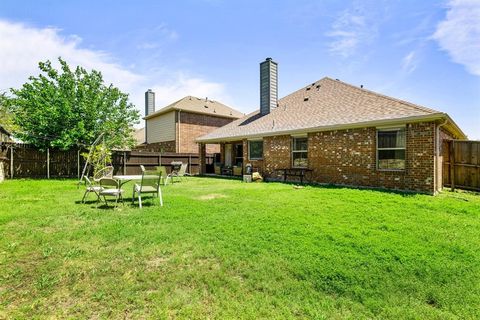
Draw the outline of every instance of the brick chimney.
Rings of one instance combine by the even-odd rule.
[[[278,67],[277,63],[272,60],[272,58],[266,58],[266,60],[260,63],[260,114],[265,115],[269,113],[273,109],[277,107],[278,94],[277,79],[277,73]]]

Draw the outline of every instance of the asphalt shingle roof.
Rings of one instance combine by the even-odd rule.
[[[237,119],[244,116],[244,114],[221,103],[217,101],[199,98],[191,96],[187,96],[165,107],[158,110],[151,114],[146,116],[144,119],[149,119],[170,111],[175,110],[179,110],[210,115],[215,116]]]
[[[279,100],[276,108],[266,115],[260,115],[258,110],[213,131],[197,140],[202,142],[226,140],[237,137],[243,137],[267,135],[304,129],[349,125],[386,120],[395,120],[406,118],[434,115],[444,115],[441,112],[380,94],[348,84],[343,82],[326,77],[301,89]]]

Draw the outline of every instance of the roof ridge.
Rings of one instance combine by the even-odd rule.
[[[336,79],[335,80],[329,77],[325,77],[321,79],[327,79],[336,83],[340,83],[355,89],[361,91],[381,97],[386,99],[395,101],[408,106],[411,107],[424,111],[432,113],[441,113],[440,111],[430,108],[413,103],[412,103],[408,101],[396,98],[374,91],[359,87],[356,86],[346,82]]]

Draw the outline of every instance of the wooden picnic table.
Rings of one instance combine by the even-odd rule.
[[[287,177],[300,177],[300,183],[303,184],[303,180],[306,175],[311,172],[312,172],[312,169],[304,168],[279,168],[281,169],[276,169],[277,171],[281,171],[283,176],[284,182],[287,180]]]

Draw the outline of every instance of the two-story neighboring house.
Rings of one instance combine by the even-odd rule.
[[[155,96],[152,90],[148,90],[145,94],[146,117],[144,117],[145,121],[145,149],[152,151],[187,153],[198,153],[197,138],[244,116],[245,115],[217,101],[189,96],[183,98],[167,106],[155,111]],[[207,145],[207,153],[217,153],[221,150],[218,145]]]

